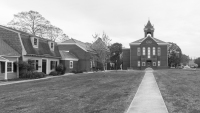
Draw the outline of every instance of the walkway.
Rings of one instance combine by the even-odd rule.
[[[146,72],[142,81],[132,102],[131,103],[127,111],[127,113],[168,113],[168,111],[165,104],[159,89],[154,76],[153,74],[153,70],[151,69],[145,69]]]

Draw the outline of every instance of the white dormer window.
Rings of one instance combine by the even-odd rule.
[[[37,45],[38,40],[35,38],[34,39],[34,46],[38,46]]]
[[[34,37],[31,37],[32,46],[35,48],[38,48],[39,41],[38,38]]]
[[[54,51],[54,46],[55,46],[54,42],[48,42],[49,46],[51,51]]]

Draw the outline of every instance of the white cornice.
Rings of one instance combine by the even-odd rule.
[[[140,45],[142,43],[131,43],[128,45]]]
[[[73,61],[78,61],[80,59],[70,58],[62,58],[62,60],[66,60]]]

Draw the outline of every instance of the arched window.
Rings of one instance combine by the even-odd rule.
[[[153,55],[155,55],[155,47],[153,47]]]
[[[150,58],[150,47],[148,47],[148,58]]]
[[[162,48],[158,47],[158,51],[156,52],[158,52],[158,56],[161,56],[161,49]]]
[[[143,55],[145,55],[145,47],[143,47]]]
[[[139,57],[141,53],[140,48],[139,46],[137,49],[137,54]]]
[[[138,67],[140,67],[140,61],[138,61]]]

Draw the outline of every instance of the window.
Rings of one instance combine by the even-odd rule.
[[[145,66],[145,62],[142,62],[142,66]]]
[[[36,64],[35,69],[38,70],[38,65],[39,63],[38,62],[40,61],[36,60],[35,59]]]
[[[145,55],[145,47],[143,47],[143,55]]]
[[[153,55],[155,55],[155,47],[153,47]]]
[[[150,58],[150,47],[148,47],[148,58]]]
[[[138,67],[140,67],[140,61],[138,61]]]
[[[156,62],[153,62],[153,66],[156,66]]]
[[[7,62],[7,72],[13,72],[13,62]]]
[[[29,59],[28,62],[28,63],[34,67],[36,71],[37,69],[38,71],[38,60],[33,60]]]
[[[73,61],[70,61],[70,63],[69,67],[72,68],[73,68]]]
[[[54,43],[51,43],[51,48],[54,48]]]
[[[159,46],[157,52],[158,52],[158,56],[161,56],[161,48]]]
[[[140,48],[139,46],[137,49],[137,54],[139,57],[141,53]]]
[[[51,70],[56,68],[57,63],[56,62],[58,61],[51,61],[50,64],[50,68]]]
[[[38,48],[39,43],[38,45],[39,42],[39,39],[36,37],[31,37],[31,41],[32,45],[34,48]]]
[[[161,62],[159,61],[158,61],[158,65],[159,67]]]
[[[90,64],[90,68],[93,68],[93,61],[91,59]]]
[[[36,38],[34,38],[34,45],[37,46],[38,46],[38,39]]]

